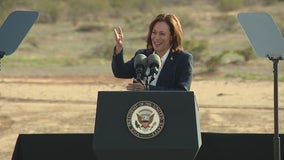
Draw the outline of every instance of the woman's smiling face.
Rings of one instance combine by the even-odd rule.
[[[164,55],[171,46],[172,37],[171,36],[170,29],[167,23],[165,22],[158,22],[154,25],[151,36],[152,45],[155,51],[160,57]]]

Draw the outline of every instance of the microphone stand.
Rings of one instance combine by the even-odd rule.
[[[147,90],[151,89],[149,88],[149,84],[154,80],[154,77],[155,73],[151,75],[152,74],[150,74],[146,75],[145,86],[146,91]],[[151,78],[149,82],[148,79],[150,77],[151,76]]]
[[[280,141],[279,132],[279,128],[278,123],[279,125],[278,110],[278,66],[279,60],[283,60],[283,58],[282,57],[276,58],[270,57],[268,54],[269,61],[270,59],[273,63],[274,82],[274,136],[273,140],[274,154],[274,160],[281,160],[281,156]]]
[[[148,90],[149,90],[149,87],[148,76],[146,78],[145,85],[145,89]]]

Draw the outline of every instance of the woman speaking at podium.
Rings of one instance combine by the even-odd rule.
[[[177,17],[172,14],[160,14],[150,23],[148,32],[146,49],[141,49],[136,52],[132,59],[124,63],[123,54],[123,33],[120,27],[114,28],[114,37],[116,42],[112,59],[112,70],[115,77],[120,78],[134,78],[133,83],[129,83],[126,88],[129,90],[143,90],[147,89],[152,90],[180,90],[189,91],[192,79],[193,63],[193,58],[191,54],[183,50],[182,43],[182,27]]]

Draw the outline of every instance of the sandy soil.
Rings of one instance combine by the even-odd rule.
[[[132,80],[126,80],[116,79],[111,76],[94,76],[92,77],[82,77],[78,78],[70,77],[30,78],[0,78],[0,159],[11,159],[16,140],[19,134],[28,133],[94,133],[94,125],[97,96],[98,91],[124,91],[126,84]],[[191,90],[195,92],[200,114],[200,123],[202,132],[263,133],[273,133],[273,82],[269,81],[218,80],[217,80],[204,80],[200,81],[193,81]],[[280,132],[284,133],[284,82],[279,83],[279,110]]]

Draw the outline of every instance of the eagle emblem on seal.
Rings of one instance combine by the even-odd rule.
[[[142,139],[149,139],[154,137],[158,135],[163,129],[165,121],[165,118],[163,112],[160,107],[156,104],[150,101],[139,101],[130,108],[127,114],[126,120],[129,131],[135,136]]]
[[[145,129],[150,128],[151,128],[151,123],[153,122],[154,114],[150,115],[146,114],[141,115],[137,114],[136,113],[138,121],[136,127],[141,128],[141,127]]]

